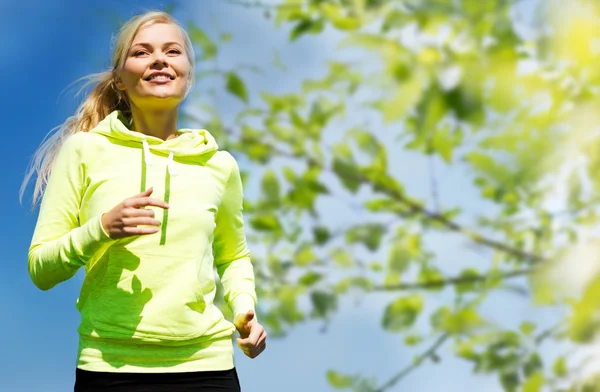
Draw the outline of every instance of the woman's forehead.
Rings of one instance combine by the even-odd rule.
[[[175,42],[183,45],[184,42],[181,31],[178,26],[170,23],[155,23],[147,25],[141,26],[132,41],[132,46],[139,43],[156,43],[160,44],[168,42]]]

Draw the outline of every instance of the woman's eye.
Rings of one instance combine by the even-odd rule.
[[[173,53],[180,54],[180,51],[175,49],[172,49],[171,51],[170,49],[168,53]]]
[[[134,56],[142,55],[140,54],[144,54],[147,52],[139,51],[137,52],[136,53],[135,51]]]

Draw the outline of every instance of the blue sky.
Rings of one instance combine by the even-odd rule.
[[[6,269],[0,276],[0,315],[0,344],[4,354],[0,360],[0,389],[18,392],[68,391],[73,385],[79,315],[74,306],[84,272],[46,292],[39,291],[32,283],[27,272],[27,252],[37,213],[30,210],[31,187],[22,206],[18,201],[18,191],[30,157],[46,133],[73,113],[78,102],[66,85],[80,77],[104,69],[109,61],[111,35],[115,33],[114,15],[127,17],[145,9],[159,7],[166,2],[100,0],[89,1],[67,0],[46,1],[23,0],[0,3],[0,48],[4,54],[0,69],[3,76],[2,101],[5,110],[4,125],[5,143],[1,145],[0,162],[3,168],[3,187],[0,198],[4,208],[1,241]],[[248,360],[236,348],[236,361],[244,391],[328,391],[324,372],[330,367],[345,372],[359,372],[386,380],[410,362],[415,353],[405,348],[401,336],[382,332],[380,328],[382,309],[394,296],[380,294],[365,298],[358,307],[349,300],[343,302],[327,333],[322,334],[318,323],[310,323],[291,329],[285,339],[270,340],[268,348],[258,359]],[[233,33],[234,40],[219,55],[219,65],[226,67],[243,59],[270,70],[263,74],[243,73],[251,87],[274,92],[293,90],[306,77],[317,77],[325,72],[324,63],[338,37],[330,32],[319,38],[309,37],[293,44],[288,43],[286,31],[273,29],[272,20],[266,20],[261,12],[229,6],[219,0],[183,1],[175,16],[184,22],[191,18],[212,35],[216,35],[214,21],[225,31]],[[447,351],[442,351],[443,360],[440,365],[426,364],[391,391],[464,391],[465,384],[470,390],[499,391],[494,378],[472,375],[470,365],[453,359]],[[444,204],[469,206],[471,214],[483,212],[490,207],[479,201],[464,173],[439,166],[440,192]],[[396,174],[415,195],[428,198],[429,190],[426,162],[416,155],[396,154],[391,162]],[[493,318],[499,306],[508,306],[512,311],[497,321],[510,324],[528,314],[540,320],[551,319],[553,314],[534,308],[524,299],[498,294],[483,310]],[[464,240],[450,236],[435,236],[430,238],[436,250],[458,265],[481,264],[485,259],[467,248]],[[278,48],[289,72],[276,71],[270,66],[274,48]],[[222,96],[218,102],[224,114],[233,111],[237,102]],[[349,223],[347,215],[336,214],[335,209],[330,209],[330,218],[342,224]],[[429,307],[445,301],[448,296],[432,296]],[[245,193],[251,198],[255,195],[256,187],[249,186]]]

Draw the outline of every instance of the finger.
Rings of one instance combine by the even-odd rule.
[[[253,310],[249,310],[246,314],[245,318],[245,322],[248,323],[253,319],[254,319],[255,315],[254,311]]]
[[[143,225],[154,226],[160,226],[161,222],[153,218],[147,217],[139,217],[135,218],[123,218],[122,220],[123,224],[127,227],[131,227]]]
[[[239,344],[241,348],[250,348],[256,346],[256,340],[253,340],[249,337],[245,338],[238,338],[238,344]]]
[[[133,196],[132,198],[146,197],[151,195],[153,192],[153,187],[149,187],[146,191],[143,192]]]
[[[256,347],[256,342],[252,342],[249,338],[241,339],[242,338],[237,338],[238,345],[241,349],[246,350],[250,350]]]
[[[266,343],[263,343],[263,344],[257,347],[255,351],[256,356],[263,352],[266,348]]]
[[[128,206],[131,207],[138,208],[146,206],[153,206],[167,209],[168,208],[169,208],[168,204],[163,201],[162,201],[148,197],[142,197],[140,198],[134,198],[129,200]]]
[[[249,340],[248,338],[236,338],[238,345],[241,349],[244,349],[252,347],[252,345]]]
[[[161,229],[159,228],[153,227],[149,228],[141,227],[125,227],[122,229],[123,233],[124,233],[131,236],[136,235],[142,235],[153,234],[159,231]]]
[[[265,350],[266,346],[267,345],[263,345],[255,348],[251,350],[249,357],[253,359],[254,358],[255,358],[259,355]]]
[[[263,331],[263,332],[259,337],[257,341],[257,346],[260,346],[266,344],[266,341],[267,335],[265,331]]]
[[[241,346],[242,347],[250,348],[255,347],[257,346],[258,336],[253,336],[252,333],[249,337],[245,338],[239,338],[238,342]]]
[[[123,217],[149,217],[153,218],[155,217],[155,213],[152,209],[130,208],[125,208],[122,212]]]
[[[255,325],[250,332],[250,334],[247,339],[251,342],[252,345],[257,345],[257,343],[264,330],[260,325]]]

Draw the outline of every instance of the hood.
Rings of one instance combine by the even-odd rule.
[[[88,132],[100,134],[107,137],[129,142],[140,143],[140,152],[143,157],[143,163],[140,175],[140,192],[144,192],[156,179],[152,178],[147,168],[153,165],[153,156],[158,155],[168,156],[166,169],[164,202],[169,203],[170,199],[171,178],[176,176],[175,161],[179,158],[186,161],[192,161],[204,165],[218,149],[218,145],[212,135],[204,129],[178,129],[176,138],[165,140],[138,132],[130,130],[125,124],[130,123],[120,110],[115,110],[106,117]],[[164,209],[161,230],[161,245],[165,244],[167,232],[168,209]]]
[[[128,121],[120,110],[114,110],[95,127],[89,131],[100,134],[113,138],[121,140],[143,143],[145,152],[151,151],[163,155],[171,155],[177,157],[197,157],[218,150],[218,146],[213,136],[207,131],[203,129],[177,129],[178,137],[166,141],[159,138],[131,130],[125,125]],[[145,154],[146,164],[150,158],[150,155]]]

